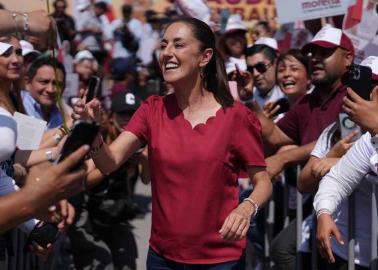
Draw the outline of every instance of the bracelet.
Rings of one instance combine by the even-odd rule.
[[[254,207],[254,211],[253,216],[256,216],[257,213],[259,208],[258,204],[252,199],[250,198],[245,198],[243,201],[243,202],[246,201],[250,203]]]
[[[92,150],[91,148],[90,153],[91,157],[95,157],[98,153],[101,148],[102,148],[104,144],[104,141],[101,135],[100,138],[101,141],[98,146],[92,147]]]
[[[12,14],[12,18],[15,24],[15,33],[18,38],[19,36],[19,32],[17,19],[18,13],[14,12]]]
[[[29,17],[27,13],[25,12],[23,13],[22,13],[24,20],[24,25],[23,30],[25,35],[28,31],[29,29]]]
[[[316,215],[317,219],[321,216],[319,215],[326,214],[331,215],[331,212],[327,209],[319,209],[321,210],[317,211]]]
[[[46,150],[45,155],[46,155],[46,159],[51,162],[53,162],[55,160],[53,154],[53,152],[51,148],[50,148]]]
[[[61,134],[57,133],[56,132],[53,136],[53,138],[58,144],[60,142],[63,137]]]
[[[63,126],[62,124],[59,128],[59,131],[63,133],[61,134],[68,135],[68,133],[64,127]]]

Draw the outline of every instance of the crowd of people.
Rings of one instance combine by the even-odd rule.
[[[373,263],[370,256],[372,223],[372,186],[378,179],[378,121],[373,117],[378,108],[378,56],[370,55],[356,67],[354,43],[337,25],[338,20],[304,22],[289,46],[279,38],[283,30],[272,18],[256,21],[252,26],[243,22],[240,15],[222,11],[222,16],[199,1],[176,0],[163,14],[147,9],[144,19],[135,18],[132,5],[124,4],[121,8],[122,18],[114,18],[111,4],[104,1],[78,0],[76,6],[77,18],[67,14],[67,0],[54,0],[52,15],[44,11],[18,12],[0,8],[0,269],[137,269],[137,246],[130,221],[146,211],[135,203],[134,194],[137,180],[152,187],[152,224],[146,269],[286,269],[310,269],[315,255],[319,269],[348,269],[348,235],[354,234],[354,269],[368,269]],[[59,158],[72,131],[82,122],[99,124],[99,131],[90,145],[83,145],[61,162]],[[353,70],[361,67],[368,68],[369,84],[363,84],[371,98],[362,98],[361,89],[349,88]],[[300,228],[295,215],[297,190],[303,194],[303,222]],[[92,100],[88,100],[88,89],[95,75],[101,80]],[[268,201],[275,203],[274,222],[267,223]],[[318,257],[311,247],[313,236],[317,237]],[[303,236],[299,251],[297,241],[298,230]],[[348,222],[350,215],[356,216],[352,228]],[[23,266],[16,264],[21,251]]]

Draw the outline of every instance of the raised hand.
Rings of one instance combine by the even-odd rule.
[[[86,104],[86,90],[81,89],[80,92],[80,97],[73,107],[73,112],[71,116],[74,120],[78,121],[79,120],[85,121],[89,120],[94,121],[101,123],[101,113],[102,113],[100,101],[95,98]]]
[[[330,150],[327,154],[326,156],[329,157],[336,158],[340,158],[352,147],[354,143],[353,141],[358,133],[358,131],[354,130],[346,136],[337,142]]]
[[[370,102],[362,98],[357,94],[350,88],[347,89],[347,95],[344,97],[342,109],[348,114],[351,119],[359,125],[365,130],[369,131],[373,135],[378,134],[378,120],[376,116],[378,113],[378,86],[376,86],[371,93]]]
[[[28,35],[35,37],[45,46],[49,49],[54,49],[57,45],[57,29],[56,24],[54,20],[46,11],[42,10],[32,11],[26,13],[28,14],[29,28]]]
[[[231,80],[236,81],[237,85],[237,88],[239,96],[242,101],[249,100],[253,97],[253,79],[251,73],[247,71],[241,71],[238,65],[236,63],[235,65],[235,71],[232,72],[230,76]]]

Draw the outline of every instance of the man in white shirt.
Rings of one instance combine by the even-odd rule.
[[[378,57],[369,57],[360,64],[365,64],[372,68],[372,83],[375,87],[371,94],[371,100],[369,101],[363,99],[352,90],[348,88],[348,95],[344,98],[343,109],[350,117],[354,121],[367,131],[328,173],[323,178],[320,183],[319,188],[314,201],[314,207],[316,211],[318,220],[317,237],[319,241],[320,251],[330,263],[335,261],[332,251],[330,237],[335,236],[337,241],[342,245],[344,244],[340,232],[331,216],[336,210],[341,201],[349,196],[365,176],[372,173],[377,175],[378,155],[378,123],[376,117],[378,110],[378,72]]]

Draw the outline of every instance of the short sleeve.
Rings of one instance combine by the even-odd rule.
[[[234,142],[235,147],[238,154],[241,159],[244,166],[253,166],[264,167],[266,166],[264,156],[262,139],[261,132],[261,127],[260,123],[254,113],[248,110],[247,110],[241,122],[241,126],[237,128],[238,132],[235,133]]]
[[[142,104],[137,110],[132,117],[129,122],[124,129],[132,133],[145,143],[149,142],[149,122],[148,120],[149,116],[150,108],[152,105],[152,99],[150,98],[143,102]]]
[[[277,125],[288,137],[292,139],[295,143],[300,144],[300,140],[298,131],[299,129],[299,124],[297,110],[298,107],[295,104],[289,111],[285,113],[284,117],[280,119],[277,123]]]
[[[311,153],[311,157],[312,156],[319,158],[324,158],[327,154],[329,151],[331,147],[330,138],[332,137],[333,133],[332,128],[333,130],[336,124],[337,123],[332,123],[322,132],[318,139],[314,148]]]
[[[17,131],[17,124],[15,120],[13,118],[11,114],[2,108],[0,108],[0,132],[1,136],[0,145],[0,162],[2,162],[10,158],[16,149]]]

